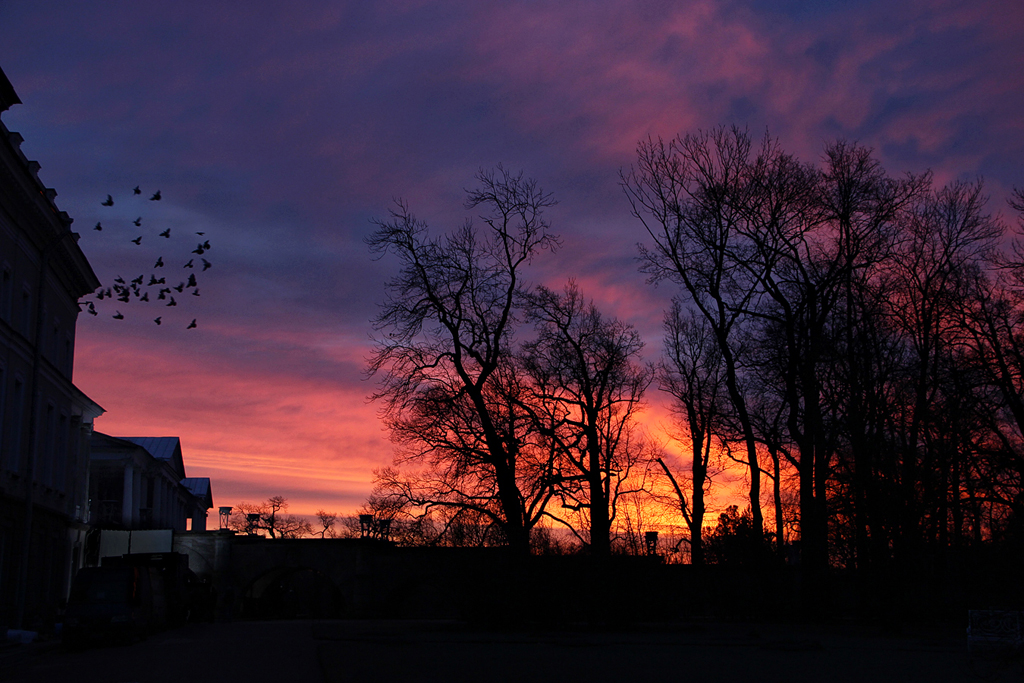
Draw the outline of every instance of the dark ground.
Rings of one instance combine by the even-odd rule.
[[[932,683],[968,681],[1024,681],[1024,664],[1019,656],[1008,659],[994,653],[972,663],[968,661],[964,629],[951,626],[918,626],[893,635],[836,623],[823,626],[709,622],[692,622],[628,628],[486,628],[454,622],[420,621],[293,621],[191,624],[135,644],[68,651],[54,641],[0,649],[0,681],[102,683],[306,682],[349,683],[404,681],[419,683],[473,681],[587,682],[616,681],[756,681],[760,683],[925,681]]]

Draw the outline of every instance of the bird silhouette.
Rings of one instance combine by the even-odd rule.
[[[197,327],[197,324],[196,319],[193,319],[186,329],[192,329]]]
[[[196,232],[195,234],[200,236],[204,236],[205,234],[205,232]]]
[[[197,288],[192,291],[193,296],[200,296],[199,289]]]
[[[161,325],[162,316],[158,316],[158,317],[154,319],[154,321],[157,325]]]
[[[199,244],[196,249],[191,252],[191,253],[201,255],[206,252],[202,244]]]
[[[142,219],[143,218],[139,217],[133,221],[133,224],[138,227],[141,226]]]
[[[203,262],[203,269],[201,270],[205,271],[213,266],[212,265],[212,264],[205,259],[201,259]]]
[[[158,300],[166,300],[166,293],[167,293],[164,289],[160,289],[158,295]]]
[[[103,206],[112,206],[114,203],[112,196],[108,194],[107,197],[105,201],[100,204]]]
[[[123,320],[124,318],[123,314],[120,313],[120,311],[117,311],[115,315],[112,315],[113,319],[119,320]]]
[[[184,282],[180,283],[179,284],[179,285],[173,287],[173,289],[180,293],[182,292],[185,286]]]
[[[130,300],[130,291],[126,290],[121,296],[117,298],[117,300],[124,303],[128,303]]]
[[[153,286],[159,284],[158,280],[154,277],[156,276],[151,274],[151,276],[150,280],[147,284],[147,286]]]
[[[98,300],[103,300],[105,297],[105,293],[103,289],[99,289],[101,290],[96,295]]]
[[[159,234],[160,237],[168,238],[169,240],[170,234],[170,228],[169,228],[164,231],[160,233]]]
[[[140,195],[141,193],[141,191],[140,186],[135,186],[135,188],[133,190],[133,194],[136,195]]]
[[[203,246],[204,250],[210,250],[211,247],[210,246],[209,240],[205,240],[202,246]]]
[[[89,314],[95,316],[99,314],[96,310],[95,306],[92,302],[88,302],[88,312]]]
[[[145,292],[140,298],[140,302],[141,301],[149,302],[149,292]]]
[[[197,282],[194,273],[190,273],[188,281],[186,287],[192,288],[193,287],[197,287]]]
[[[169,301],[166,305],[167,307],[176,306],[177,306],[177,302],[175,300],[173,296],[171,296]]]
[[[133,279],[132,282],[133,285],[141,285],[144,280],[144,275],[140,274],[138,277]]]
[[[158,259],[155,264],[153,268],[159,267],[163,267],[164,265],[164,261],[163,263],[162,257],[158,257]]]
[[[97,222],[94,228],[94,230],[98,231],[102,231],[103,228],[102,227],[101,222]]]
[[[141,235],[135,239],[131,240],[130,241],[137,245],[141,244],[142,237]]]
[[[187,268],[194,268],[193,263],[194,259],[191,259],[182,267]]]
[[[125,284],[125,280],[119,276],[114,279],[114,282],[121,284]]]
[[[150,198],[151,201],[157,201],[161,200],[161,193],[159,189],[157,192],[153,194]]]

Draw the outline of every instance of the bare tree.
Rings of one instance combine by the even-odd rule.
[[[315,513],[321,528],[319,532],[321,538],[335,538],[336,536],[334,525],[337,519],[337,514],[333,512],[329,512],[320,507]]]
[[[754,527],[763,530],[763,516],[760,505],[761,470],[758,461],[756,439],[740,384],[741,351],[739,341],[746,316],[761,294],[762,270],[770,266],[756,261],[743,213],[750,164],[751,144],[748,134],[736,128],[720,128],[709,133],[681,136],[669,142],[649,140],[639,143],[637,165],[622,176],[622,184],[635,215],[641,221],[653,242],[653,246],[640,245],[643,268],[652,281],[666,280],[680,284],[687,296],[687,301],[706,321],[722,356],[723,380],[742,432],[750,482],[749,497]]]
[[[725,397],[721,353],[705,320],[684,309],[678,300],[674,298],[672,307],[665,317],[665,356],[658,369],[660,388],[674,398],[674,407],[690,444],[690,494],[689,498],[663,457],[657,460],[673,488],[679,509],[689,529],[691,564],[704,565],[703,527],[706,508],[705,497],[711,482],[711,463],[716,436],[721,437],[720,431]]]
[[[480,230],[470,221],[445,237],[435,238],[400,200],[388,220],[374,220],[377,230],[367,241],[377,255],[393,254],[400,262],[400,273],[387,284],[387,298],[373,324],[379,334],[368,371],[381,381],[372,399],[381,402],[383,419],[400,451],[399,463],[416,469],[407,479],[393,479],[415,504],[470,509],[485,515],[501,528],[506,542],[520,552],[529,552],[529,529],[538,521],[549,493],[544,471],[531,467],[522,417],[515,405],[516,381],[510,363],[517,304],[523,291],[522,271],[537,255],[557,244],[542,213],[555,202],[532,181],[501,168],[478,174],[479,188],[468,192],[467,209],[484,208]]]
[[[561,294],[541,286],[531,297],[527,317],[535,323],[536,338],[523,345],[521,360],[524,373],[529,379],[529,397],[524,407],[533,415],[539,433],[552,445],[556,467],[557,493],[564,509],[582,514],[589,531],[586,538],[579,536],[594,555],[607,556],[611,551],[611,534],[619,496],[627,491],[631,472],[646,451],[635,427],[635,419],[654,372],[638,360],[643,344],[637,331],[627,323],[603,317],[592,301],[586,301],[574,281],[570,281]],[[579,535],[578,525],[568,523],[559,515],[549,514]]]
[[[307,521],[299,517],[285,514],[288,508],[288,501],[282,496],[274,496],[261,503],[254,504],[245,502],[240,503],[234,507],[240,514],[233,516],[230,522],[230,527],[236,531],[246,533],[265,533],[272,538],[297,538],[313,535],[312,525]],[[256,516],[254,522],[247,519],[250,514]]]

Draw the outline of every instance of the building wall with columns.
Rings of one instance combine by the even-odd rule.
[[[66,597],[73,571],[80,566],[87,527],[88,489],[88,443],[94,419],[104,411],[74,386],[72,379],[76,325],[79,313],[78,300],[100,284],[77,243],[79,235],[71,230],[72,219],[55,205],[56,192],[39,181],[40,164],[27,159],[21,148],[23,137],[0,122],[0,632],[5,627],[43,627],[54,618],[60,601]],[[0,113],[21,101],[0,69]]]
[[[168,529],[180,532],[186,530],[191,523],[195,529],[198,519],[206,520],[206,511],[212,506],[209,479],[186,477],[179,438],[175,437],[114,437],[94,431],[90,443],[91,472],[90,477],[91,523],[95,528],[132,530],[149,529]]]

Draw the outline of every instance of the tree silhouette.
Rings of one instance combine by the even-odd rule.
[[[501,529],[508,544],[523,553],[529,549],[529,530],[539,519],[548,496],[547,472],[529,464],[526,424],[514,399],[519,389],[513,366],[511,342],[516,323],[516,309],[523,292],[522,271],[536,255],[556,245],[543,214],[554,202],[533,181],[499,168],[478,173],[479,188],[467,192],[466,208],[483,208],[479,230],[471,221],[446,236],[435,238],[400,200],[388,220],[375,220],[376,230],[367,243],[377,255],[393,254],[401,264],[399,274],[387,284],[388,296],[373,324],[379,334],[368,371],[381,381],[372,398],[382,404],[381,414],[394,442],[402,449],[401,463],[419,466],[418,472],[394,481],[412,504],[472,509],[490,518]]]
[[[602,316],[593,303],[585,300],[575,282],[570,281],[561,294],[540,286],[529,298],[528,319],[535,323],[536,337],[522,346],[521,363],[530,386],[526,408],[536,422],[538,432],[552,444],[557,470],[555,481],[563,509],[577,513],[583,512],[589,534],[583,540],[595,555],[606,556],[611,553],[611,534],[619,496],[634,491],[623,488],[631,473],[645,455],[645,445],[634,424],[644,394],[653,376],[653,371],[638,361],[644,343],[631,325]],[[548,514],[575,530],[557,514]]]

